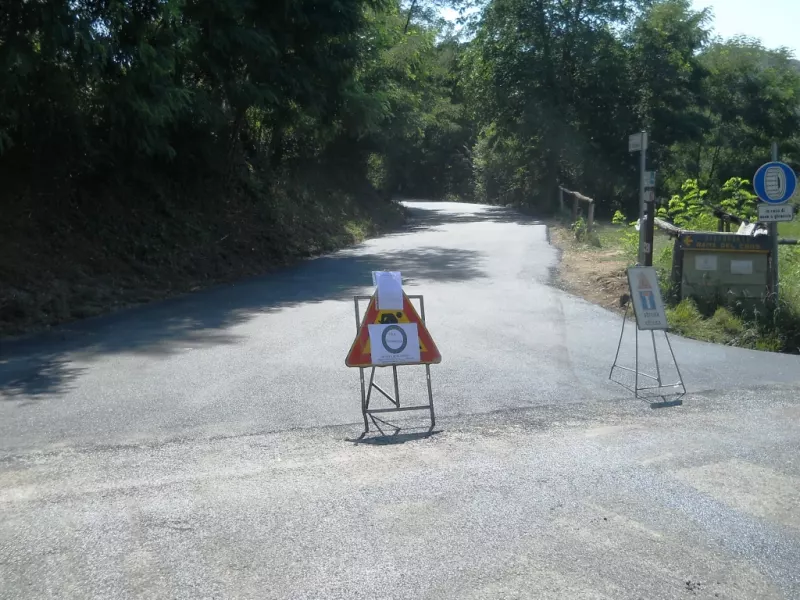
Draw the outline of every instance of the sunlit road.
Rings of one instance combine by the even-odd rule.
[[[800,597],[800,359],[675,339],[674,346],[690,393],[682,407],[654,410],[607,380],[621,325],[618,317],[550,286],[557,255],[542,224],[506,210],[472,205],[409,203],[415,218],[406,230],[265,277],[70,326],[48,335],[0,345],[0,598],[22,598],[787,598]],[[344,358],[355,333],[352,294],[370,293],[371,270],[402,270],[408,293],[424,293],[429,327],[443,355],[443,364],[431,367],[440,431],[430,437],[398,435],[392,444],[353,444],[362,429],[357,372],[344,367]],[[410,400],[424,394],[420,368],[401,369],[402,392]],[[416,414],[408,424],[424,424],[424,414]],[[633,360],[628,342],[622,360]]]

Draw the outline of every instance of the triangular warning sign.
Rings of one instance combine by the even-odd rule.
[[[644,273],[640,273],[639,278],[639,286],[638,286],[640,290],[651,290],[652,288],[650,282],[648,278]]]
[[[373,324],[400,323],[416,323],[417,327],[420,346],[420,364],[437,364],[441,362],[441,356],[431,336],[405,292],[403,292],[403,310],[377,310],[377,293],[372,296],[360,326],[356,337],[347,356],[345,363],[349,367],[388,366],[373,364],[372,359],[368,325]]]

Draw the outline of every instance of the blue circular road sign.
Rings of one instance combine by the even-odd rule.
[[[757,170],[753,180],[753,185],[756,195],[763,201],[770,204],[782,204],[788,201],[793,195],[797,186],[797,178],[792,168],[785,164],[780,162],[771,162],[763,165]]]

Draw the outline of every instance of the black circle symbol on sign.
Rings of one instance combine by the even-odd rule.
[[[403,329],[397,325],[390,325],[384,329],[381,338],[382,345],[387,351],[393,354],[399,354],[406,348],[408,340],[407,339],[407,335]],[[398,348],[391,348],[387,341],[387,335],[392,331],[398,331],[402,338],[402,342]]]

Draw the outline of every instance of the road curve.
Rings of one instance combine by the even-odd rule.
[[[800,391],[798,357],[751,352],[677,339],[674,345],[690,391],[683,406],[654,410],[607,380],[619,332],[620,318],[550,286],[557,258],[542,224],[508,210],[479,206],[414,202],[412,223],[404,231],[264,277],[65,327],[48,335],[3,345],[0,374],[0,599],[314,599],[387,598],[454,599],[787,599],[800,597],[800,462]],[[352,294],[369,293],[370,270],[401,269],[410,292],[425,294],[429,325],[444,358],[432,371],[439,421],[433,434],[414,430],[361,440],[357,374],[343,365],[354,331]],[[423,394],[420,367],[400,369],[404,399]]]
[[[186,437],[228,435],[359,422],[357,371],[344,368],[344,357],[354,336],[353,295],[370,293],[371,270],[402,270],[408,292],[425,294],[429,327],[443,355],[443,363],[432,368],[439,415],[455,416],[534,406],[615,399],[626,393],[607,379],[620,329],[620,317],[552,287],[550,277],[559,260],[542,223],[507,209],[468,204],[408,202],[414,218],[405,230],[263,277],[64,327],[48,335],[3,345],[0,360],[0,435],[3,450],[41,449],[51,445],[115,444]],[[800,358],[724,347],[676,339],[675,348],[690,392],[800,381]],[[424,393],[418,369],[404,369],[400,377],[409,399]],[[633,359],[627,343],[625,361]]]

